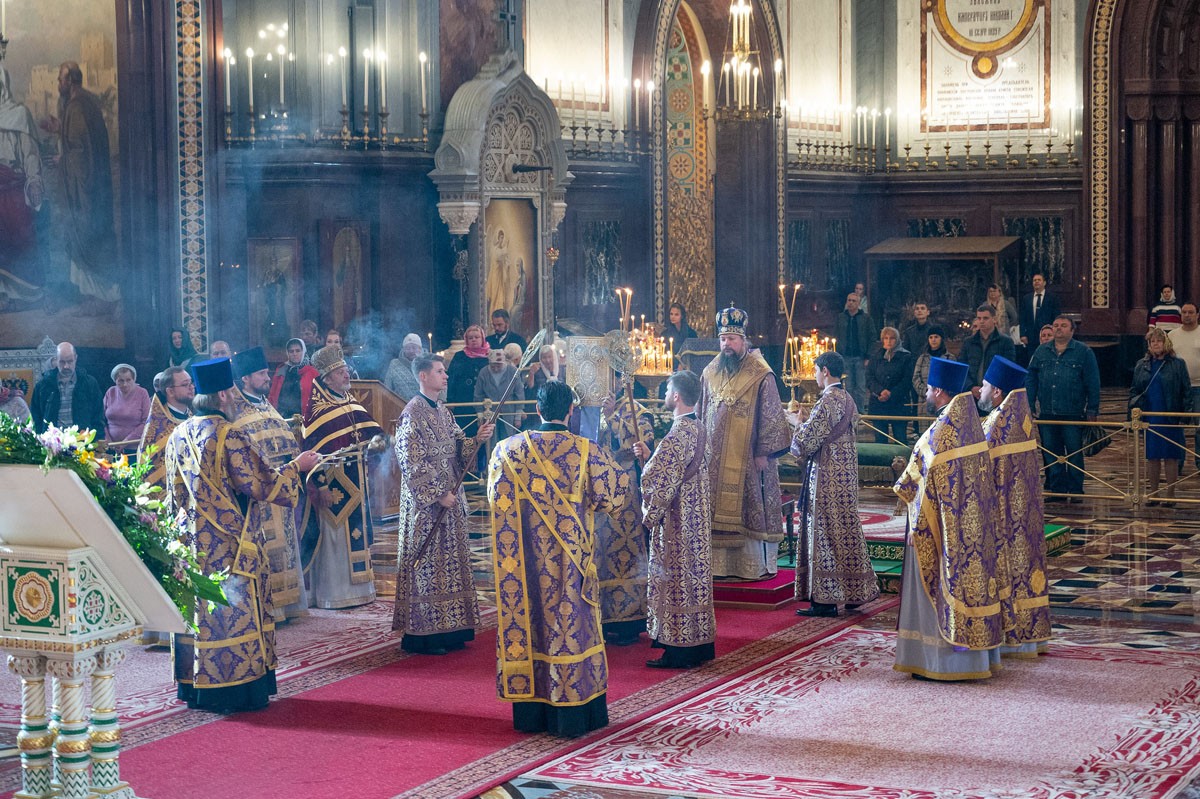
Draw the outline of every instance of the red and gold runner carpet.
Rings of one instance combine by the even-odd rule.
[[[366,615],[380,617],[352,634],[370,637],[369,641],[343,635],[341,647],[326,641],[330,666],[311,659],[302,673],[280,682],[280,696],[264,711],[223,717],[184,708],[130,725],[124,736],[120,770],[139,795],[165,799],[238,795],[239,799],[344,799],[387,799],[394,796],[446,799],[469,797],[637,719],[726,680],[758,664],[836,631],[896,603],[887,597],[846,618],[798,620],[790,607],[780,611],[718,610],[717,660],[693,671],[674,672],[645,668],[644,661],[659,654],[645,640],[632,647],[610,647],[610,727],[578,742],[519,734],[512,729],[510,706],[495,699],[495,628],[483,629],[465,651],[439,657],[405,656],[390,632],[390,603]],[[0,775],[0,791],[19,788],[19,772],[11,761]],[[487,614],[485,628],[494,625],[494,614]]]
[[[1005,669],[991,680],[971,683],[925,683],[892,671],[895,633],[851,628],[790,653],[525,774],[514,786],[530,781],[583,786],[580,795],[640,797],[661,796],[822,799],[1010,799],[1168,799],[1179,794],[1200,772],[1200,654],[1138,651],[1054,643],[1048,655],[1034,660],[1005,661]],[[875,706],[892,712],[867,712]]]

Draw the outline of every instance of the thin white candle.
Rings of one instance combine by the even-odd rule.
[[[232,95],[231,88],[231,73],[232,53],[229,48],[224,48],[223,55],[226,63],[225,74],[225,106],[227,112],[231,110],[231,99]],[[1,4],[4,0],[0,0]]]
[[[420,91],[421,101],[421,114],[427,114],[427,80],[428,58],[427,54],[423,50],[418,55],[419,65]],[[560,95],[561,93],[561,80],[560,82]]]
[[[725,96],[724,101],[726,106],[729,106],[730,102],[731,67],[729,62],[725,62],[723,67]]]
[[[884,110],[885,123],[884,127],[885,135],[885,151],[890,149],[890,119],[892,111],[889,107]]]
[[[753,109],[757,109],[757,101],[758,87],[760,75],[760,71],[758,67],[754,67],[751,74],[752,82],[752,102],[751,106]]]
[[[1073,144],[1074,138],[1074,106],[1073,103],[1068,106],[1068,123],[1067,144]]]
[[[246,52],[247,60],[248,86],[249,108],[252,111],[254,107],[254,89],[253,85],[254,79],[254,71],[253,64],[254,52],[252,48],[247,48]]]
[[[653,128],[653,119],[654,97],[655,85],[654,81],[647,81],[646,85],[647,101],[647,118],[646,122],[648,130]]]
[[[285,105],[285,82],[286,52],[285,45],[279,44],[276,51],[279,56],[279,103],[281,107]]]
[[[709,86],[711,67],[711,63],[707,60],[702,63],[701,72],[703,79],[703,91],[702,106],[707,107],[709,92]]]
[[[633,91],[631,96],[631,100],[634,108],[634,130],[640,130],[640,96],[642,81],[638,78],[633,79]]]
[[[347,79],[347,65],[346,61],[347,55],[347,50],[343,47],[339,47],[338,54],[341,60],[340,78],[342,107],[347,108],[348,102]]]
[[[387,107],[386,74],[387,76],[387,54],[383,51],[376,51],[376,60],[379,65],[380,105],[382,110],[386,111]]]
[[[774,88],[774,102],[777,107],[783,108],[783,94],[781,91],[782,73],[783,63],[782,59],[776,59],[774,63],[774,71],[775,75]]]
[[[363,104],[363,108],[364,112],[369,111],[369,93],[370,71],[370,62],[372,55],[370,48],[365,48],[363,52],[364,65],[363,70],[364,81]]]

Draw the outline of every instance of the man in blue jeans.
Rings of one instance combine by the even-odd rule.
[[[1053,321],[1054,341],[1037,349],[1030,361],[1026,387],[1029,401],[1037,406],[1037,419],[1046,422],[1061,422],[1096,421],[1099,409],[1100,385],[1098,365],[1094,353],[1086,345],[1073,340],[1074,324],[1070,318],[1059,314]],[[1069,494],[1071,502],[1080,502],[1083,493],[1084,459],[1082,451],[1082,426],[1074,424],[1042,424],[1039,428],[1047,466],[1045,488],[1048,493]],[[1067,455],[1067,464],[1058,460]]]

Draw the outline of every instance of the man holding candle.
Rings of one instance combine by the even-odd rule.
[[[760,580],[776,574],[778,545],[783,536],[781,517],[781,492],[775,459],[787,451],[791,437],[772,370],[758,350],[750,348],[746,333],[748,314],[732,306],[721,311],[716,319],[721,351],[703,371],[703,390],[696,410],[710,442],[707,455],[713,506],[713,575]]]

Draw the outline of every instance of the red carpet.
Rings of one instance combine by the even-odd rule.
[[[224,718],[124,751],[121,758],[122,773],[139,795],[163,799],[236,795],[241,799],[344,799],[386,799],[397,794],[434,797],[473,796],[484,789],[582,743],[519,734],[511,729],[511,706],[496,700],[494,690],[494,630],[487,630],[466,651],[442,657],[406,657],[361,674],[273,702],[266,711]],[[797,620],[790,609],[777,612],[719,610],[718,660],[699,670],[669,673],[644,667],[644,660],[657,654],[645,641],[633,647],[610,647],[610,714],[615,725],[642,716],[764,660],[861,619],[861,613],[848,618]],[[156,726],[169,735],[169,721]],[[884,600],[875,609],[895,603]]]
[[[1200,691],[1198,654],[1053,644],[1047,657],[1009,661],[996,677],[981,683],[922,683],[893,671],[895,632],[851,629],[782,657],[527,773],[521,780],[546,781],[603,789],[601,794],[638,797],[662,794],[749,799],[905,799],[1026,797],[1030,799],[1164,799],[1178,795],[1200,772]],[[591,795],[584,787],[570,795]],[[891,712],[900,707],[920,712]]]

